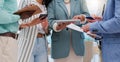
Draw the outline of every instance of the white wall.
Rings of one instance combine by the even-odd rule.
[[[90,14],[94,14],[100,16],[102,16],[103,6],[105,4],[106,0],[86,0],[87,4]]]

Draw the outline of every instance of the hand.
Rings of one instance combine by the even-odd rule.
[[[95,19],[94,20],[88,19],[86,20],[90,23],[92,23],[97,21],[101,21],[102,19],[103,18],[95,15],[91,16]]]
[[[72,18],[74,19],[80,19],[82,23],[83,22],[85,21],[85,16],[83,15],[77,15]]]
[[[88,32],[90,28],[89,26],[91,25],[89,23],[81,27],[82,28],[84,32]]]
[[[19,28],[20,29],[24,29],[30,26],[28,25],[30,24],[25,23],[27,24],[21,24]]]
[[[92,38],[96,38],[98,36],[96,34],[92,33],[89,31],[88,30],[87,35],[88,35],[92,37]]]
[[[27,27],[33,26],[37,24],[41,23],[47,20],[46,18],[42,20],[41,20],[38,18],[35,19],[28,23],[22,24],[20,25],[20,29],[23,29]]]
[[[26,19],[32,16],[33,12],[34,11],[28,11],[26,12],[22,12],[20,15],[21,20],[22,19]]]
[[[48,22],[46,18],[42,20],[44,22],[41,23],[43,28],[43,29],[47,29],[49,25],[48,26]]]
[[[62,22],[61,24],[60,22],[56,28],[58,30],[63,30],[65,28],[67,28],[65,27],[71,23],[72,22]]]
[[[34,15],[42,12],[42,11],[37,5],[31,4],[25,7],[32,10],[34,10],[34,13],[31,15]]]
[[[46,18],[42,20],[38,18],[35,19],[30,22],[31,27],[32,26],[43,22],[47,19]]]
[[[25,19],[31,17],[35,11],[35,10],[29,8],[35,4],[30,4],[29,6],[27,5],[23,8],[14,13],[15,14],[21,15],[20,16],[21,19]]]
[[[38,18],[35,19],[30,22],[25,24],[21,24],[21,25],[23,28],[27,26],[33,26],[37,24],[41,23],[46,19],[41,20]]]
[[[30,12],[31,15],[34,15],[43,11],[36,5],[32,4],[29,5],[27,5],[23,8],[14,13],[15,14],[21,15],[23,13]],[[28,13],[27,13],[28,15],[30,14]]]
[[[102,20],[102,17],[96,15],[92,15],[93,18],[99,21]]]
[[[46,18],[42,20],[44,21],[41,23],[41,24],[43,28],[43,30],[46,32],[44,33],[48,33],[48,28],[49,24],[47,19]]]
[[[93,19],[95,20],[87,19],[87,22],[92,23],[97,21],[99,20]]]

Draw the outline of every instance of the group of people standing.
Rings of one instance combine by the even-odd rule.
[[[87,8],[87,5],[85,0],[34,0],[32,4],[29,5],[34,7],[38,6],[37,7],[40,9],[34,9],[39,12],[40,12],[39,15],[42,14],[48,14],[48,17],[44,18],[45,19],[40,19],[39,16],[35,17],[31,22],[23,24],[19,24],[18,21],[20,19],[24,20],[27,15],[25,14],[21,14],[17,15],[14,13],[18,10],[17,7],[17,0],[0,0],[0,44],[0,62],[17,62],[18,52],[18,48],[17,43],[16,34],[19,29],[25,29],[28,27],[30,27],[36,25],[38,29],[38,34],[33,48],[32,53],[30,57],[30,62],[48,62],[47,53],[47,42],[45,36],[46,38],[46,33],[48,33],[48,29],[52,30],[53,31],[51,35],[52,35],[51,40],[52,38],[51,51],[51,55],[54,60],[54,62],[83,62],[83,58],[85,54],[85,50],[84,41],[85,38],[83,32],[79,32],[65,27],[70,23],[61,22],[63,23],[57,23],[57,19],[58,20],[80,19],[80,23],[77,23],[77,26],[81,27],[84,31],[85,32],[90,32],[99,35],[103,37],[102,42],[102,62],[120,62],[119,56],[120,58],[119,50],[120,44],[119,46],[120,34],[119,36],[120,28],[119,24],[120,18],[120,14],[119,9],[120,11],[120,4],[119,6],[120,0],[108,0],[106,5],[104,13],[103,18],[98,20],[99,17],[98,16],[94,17],[93,16],[94,20],[91,20],[85,18],[90,16],[89,12]],[[89,23],[89,22],[89,21],[95,21],[91,23]],[[89,20],[87,23],[86,21],[88,20]],[[27,7],[26,8],[30,6],[25,6]]]

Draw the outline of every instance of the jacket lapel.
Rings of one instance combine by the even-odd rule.
[[[69,17],[67,8],[66,7],[64,3],[64,2],[59,0],[58,3],[63,10],[65,11],[67,17]]]
[[[74,9],[76,5],[77,0],[76,2],[76,0],[71,0],[71,2],[70,7],[71,5],[70,12],[70,17],[71,19],[74,15],[74,10],[76,9]]]

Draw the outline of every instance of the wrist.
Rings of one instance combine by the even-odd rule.
[[[30,27],[30,23],[28,23],[24,24],[28,27]]]
[[[81,24],[86,24],[87,23],[87,19],[83,20],[85,21],[81,21]]]
[[[60,32],[62,30],[57,30],[57,28],[58,24],[56,23],[54,23],[53,26],[53,30],[56,32]]]
[[[86,15],[82,14],[80,15],[81,19],[81,22],[84,22],[86,18],[85,19]]]

